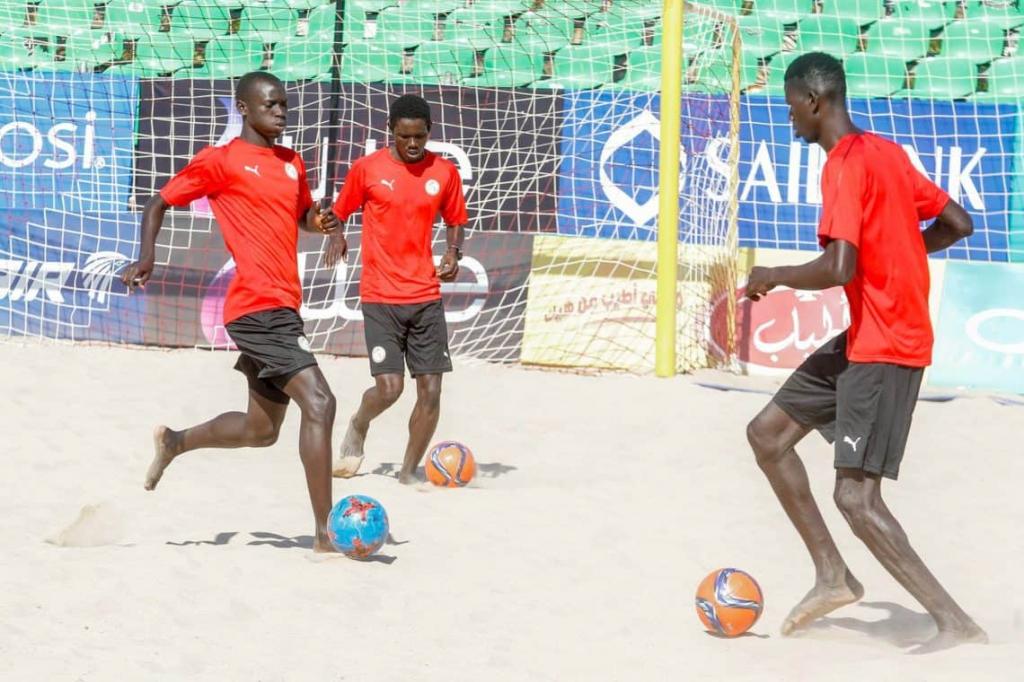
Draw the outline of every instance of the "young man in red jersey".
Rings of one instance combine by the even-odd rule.
[[[153,491],[167,466],[179,455],[200,448],[264,447],[275,443],[290,400],[294,399],[302,412],[299,448],[315,519],[314,552],[333,552],[326,532],[327,518],[332,505],[331,438],[336,406],[335,399],[311,352],[299,314],[301,291],[297,265],[298,228],[327,235],[338,228],[337,220],[328,209],[321,213],[313,204],[302,159],[295,151],[273,144],[285,129],[288,104],[283,82],[267,72],[253,72],[241,77],[236,90],[237,107],[243,119],[241,135],[224,146],[203,149],[147,203],[143,214],[139,260],[127,268],[121,278],[128,287],[144,287],[154,270],[155,240],[169,206],[182,206],[207,195],[226,244],[236,263],[236,274],[229,287],[224,308],[224,322],[233,342],[242,351],[235,367],[248,378],[248,406],[246,412],[226,412],[202,424],[178,431],[159,425],[154,432],[155,456],[146,477],[145,488]]]
[[[828,152],[822,178],[823,203],[818,233],[824,254],[803,266],[752,269],[746,295],[755,301],[777,286],[816,291],[843,284],[850,307],[850,329],[821,347],[795,371],[770,402],[748,425],[747,434],[759,465],[811,554],[816,572],[815,586],[785,619],[781,631],[786,635],[839,607],[859,599],[864,591],[841,557],[813,499],[804,468],[793,447],[814,428],[834,444],[836,476],[834,500],[853,531],[894,578],[924,606],[938,624],[937,636],[913,650],[920,654],[968,642],[987,642],[985,632],[958,606],[913,550],[905,533],[880,496],[882,478],[897,478],[924,369],[930,363],[933,339],[928,307],[929,275],[927,254],[945,249],[973,232],[971,219],[960,205],[915,169],[901,146],[855,127],[845,106],[846,79],[841,63],[825,53],[806,53],[790,64],[785,75],[785,94],[796,135]],[[935,219],[922,233],[919,221]]]
[[[417,399],[409,424],[409,438],[398,480],[404,484],[415,483],[415,471],[435,430],[439,418],[442,374],[452,370],[439,281],[452,281],[458,274],[464,226],[468,220],[459,173],[454,164],[426,150],[431,123],[429,104],[419,96],[403,95],[392,103],[388,124],[393,137],[393,144],[353,163],[333,210],[342,222],[359,209],[363,212],[361,248],[363,266],[360,289],[367,350],[375,385],[364,393],[358,411],[352,416],[333,474],[348,478],[357,472],[364,456],[364,444],[370,422],[398,399],[403,390],[406,363],[417,384]],[[431,246],[434,221],[439,213],[447,226],[447,247],[438,269],[434,265]],[[347,247],[343,236],[335,236],[328,255],[343,258]]]

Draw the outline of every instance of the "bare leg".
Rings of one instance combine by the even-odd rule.
[[[834,498],[837,505],[854,532],[895,579],[926,609],[936,622],[939,631],[935,638],[915,649],[911,653],[929,653],[968,642],[987,643],[987,635],[956,603],[935,577],[910,545],[906,533],[882,500],[880,492],[881,480],[879,476],[854,469],[838,469]]]
[[[400,482],[407,485],[416,483],[415,472],[436,429],[440,412],[440,402],[442,375],[438,374],[416,376],[417,388],[417,400],[409,422],[409,438],[399,478]]]
[[[332,451],[331,438],[336,409],[336,401],[319,367],[311,366],[302,370],[289,379],[283,390],[296,402],[302,413],[300,427],[299,452],[305,471],[307,486],[315,519],[314,552],[335,552],[327,533],[327,519],[332,506],[332,490],[331,461]]]
[[[785,619],[781,628],[782,634],[787,635],[816,619],[842,606],[856,601],[863,596],[863,588],[850,572],[834,543],[811,492],[805,468],[793,448],[810,430],[796,422],[774,403],[769,403],[748,426],[747,435],[760,467],[765,474],[783,508],[807,547],[815,567],[815,585]]]
[[[333,475],[344,478],[349,478],[357,473],[364,457],[364,445],[370,422],[397,401],[404,389],[404,376],[400,374],[384,374],[375,377],[375,385],[364,392],[359,408],[351,418],[340,451],[340,455],[333,467]]]
[[[265,447],[275,443],[287,408],[287,404],[271,401],[250,389],[247,412],[230,412],[224,413],[202,424],[177,432],[161,425],[155,428],[153,435],[155,456],[147,472],[144,486],[147,491],[155,489],[166,468],[177,456],[196,449],[211,448]]]

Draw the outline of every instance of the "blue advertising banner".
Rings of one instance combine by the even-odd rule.
[[[571,92],[563,96],[562,159],[558,175],[558,233],[649,240],[656,237],[660,97],[655,94],[614,91]],[[1008,260],[1009,215],[1018,146],[1018,109],[1013,105],[873,99],[851,101],[851,113],[856,124],[902,144],[915,165],[972,213],[976,230],[972,238],[948,251],[951,258],[990,261]],[[739,180],[739,233],[741,246],[817,250],[816,228],[820,209],[820,173],[827,157],[820,147],[794,139],[784,100],[752,95],[741,101]],[[727,209],[728,103],[724,97],[685,95],[683,101],[680,178],[680,236],[716,233]]]
[[[945,270],[943,292],[936,330],[936,342],[932,367],[929,378],[930,384],[1024,393],[1024,306],[1019,293],[1024,285],[1024,264],[1006,264],[949,262]]]
[[[138,87],[135,79],[100,74],[48,73],[41,75],[7,73],[0,81],[0,209],[27,208],[62,208],[68,210],[124,210],[132,184],[133,153]]]
[[[144,296],[128,296],[117,275],[133,259],[138,230],[139,214],[76,214],[50,209],[38,210],[0,210],[0,334],[42,336],[49,338],[135,343],[143,341]]]

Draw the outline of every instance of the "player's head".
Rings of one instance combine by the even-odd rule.
[[[285,128],[288,108],[287,96],[283,82],[271,73],[258,71],[248,73],[240,78],[236,87],[236,106],[243,119],[243,125],[251,128],[260,135],[269,140],[273,140],[282,134]]]
[[[844,70],[841,62],[832,56],[821,52],[810,52],[802,55],[789,64],[784,77],[786,99],[796,135],[810,143],[816,143],[821,135],[823,125],[829,118],[828,114],[838,110],[845,111],[846,83]]]
[[[406,163],[414,163],[423,159],[431,125],[431,115],[428,103],[421,97],[414,95],[403,95],[392,102],[389,114],[388,126],[394,137],[394,147],[400,159]]]

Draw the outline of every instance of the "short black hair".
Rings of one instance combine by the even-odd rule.
[[[799,81],[825,99],[835,102],[841,102],[845,100],[846,94],[846,84],[845,73],[842,63],[833,56],[823,52],[811,52],[802,55],[789,64],[784,77],[784,82]]]
[[[425,121],[428,131],[432,124],[430,108],[426,100],[421,97],[416,95],[407,94],[399,97],[392,102],[390,109],[388,123],[389,128],[393,129],[396,123],[400,119],[421,119]]]
[[[236,100],[246,100],[256,85],[263,83],[267,83],[284,88],[284,83],[276,76],[271,73],[264,71],[255,71],[244,74],[239,80],[236,86],[235,93]]]

